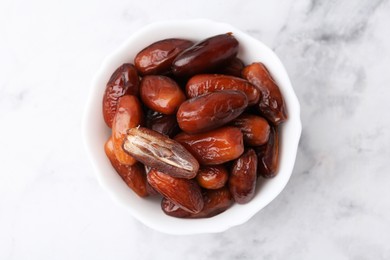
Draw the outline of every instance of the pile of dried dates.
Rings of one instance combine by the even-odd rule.
[[[248,203],[254,196],[258,177],[269,178],[276,176],[278,165],[278,125],[287,119],[284,101],[279,88],[263,63],[256,62],[246,66],[237,56],[239,43],[231,32],[208,38],[197,43],[183,39],[167,39],[156,42],[141,50],[135,57],[134,64],[126,63],[117,68],[107,83],[103,99],[103,114],[105,122],[112,130],[112,134],[105,146],[105,152],[115,170],[132,190],[141,197],[162,194],[161,209],[169,216],[185,218],[202,218],[214,216],[226,210],[235,202],[241,204]]]

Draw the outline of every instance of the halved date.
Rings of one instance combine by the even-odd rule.
[[[243,135],[239,129],[234,127],[223,127],[209,132],[198,134],[188,134],[183,132],[177,135],[174,139],[183,145],[187,150],[193,154],[202,165],[216,165],[224,163],[237,158],[244,152]]]
[[[200,168],[196,177],[196,179],[199,185],[204,188],[209,189],[218,189],[223,187],[227,181],[229,176],[226,167],[223,165],[217,165],[213,166],[205,166]]]
[[[257,173],[257,157],[255,151],[252,149],[250,149],[234,162],[228,184],[229,184],[229,189],[235,201],[240,204],[244,204],[250,201],[254,197],[256,185]]]
[[[234,120],[232,124],[237,127],[242,131],[244,137],[244,141],[247,145],[254,146],[259,146],[265,144],[268,140],[270,131],[270,127],[268,121],[263,118],[259,116],[248,114],[243,114]]]
[[[126,137],[128,129],[140,125],[143,119],[143,113],[140,102],[137,97],[130,95],[126,95],[122,97],[119,100],[117,112],[114,118],[112,128],[112,135],[114,146],[114,151],[117,158],[120,163],[124,164],[131,165],[135,163],[136,161],[133,157],[129,155],[123,150],[122,146],[123,142]]]
[[[119,100],[123,95],[133,95],[137,96],[139,91],[139,76],[133,64],[125,63],[115,70],[108,82],[107,82],[102,104],[104,121],[111,129],[113,119],[116,113]]]
[[[187,77],[197,74],[211,72],[228,62],[235,57],[238,51],[238,47],[239,43],[231,33],[222,34],[214,36],[197,43],[184,51],[175,58],[172,65],[172,71],[176,76]]]
[[[165,197],[180,207],[187,211],[191,213],[198,213],[203,209],[204,203],[200,188],[196,181],[180,178],[176,178],[155,169],[151,169],[147,176],[147,179],[150,185],[157,191]]]
[[[134,128],[128,130],[126,139],[123,144],[124,150],[139,161],[148,166],[164,172],[174,177],[190,179],[195,177],[199,167],[199,163],[181,144],[174,140],[169,138],[166,136],[155,131],[142,127]]]
[[[259,109],[262,114],[271,122],[275,125],[277,125],[287,120],[287,115],[284,100],[279,88],[266,68],[263,63],[253,63],[250,65],[245,67],[242,72],[242,76],[258,88],[261,94],[259,105]]]
[[[176,82],[168,77],[164,76],[156,75],[150,75],[143,78],[140,84],[140,96],[144,104],[151,109],[158,112],[169,115],[171,114],[175,114],[180,105],[184,102],[186,98],[183,92]]]
[[[248,105],[253,105],[259,102],[260,93],[258,89],[246,80],[237,77],[218,74],[202,74],[193,76],[187,83],[186,86],[186,93],[189,98],[195,97],[203,94],[220,90],[239,90],[243,92],[247,97],[248,101]]]
[[[139,52],[136,56],[134,62],[137,69],[142,75],[161,74],[166,74],[170,72],[172,63],[175,58],[184,50],[192,46],[193,42],[183,39],[170,38],[158,41],[148,46]]]
[[[130,188],[138,195],[141,197],[144,197],[149,195],[147,184],[145,171],[143,165],[139,163],[137,163],[131,166],[121,164],[117,159],[114,153],[114,144],[111,137],[106,143],[104,149],[105,147],[105,152],[113,167],[127,185]]]
[[[268,142],[265,144],[256,148],[256,152],[258,157],[258,174],[266,178],[271,178],[276,176],[278,168],[279,160],[279,138],[278,127],[272,127],[271,130]]]
[[[177,122],[182,130],[188,133],[194,134],[208,131],[219,127],[233,120],[237,117],[244,111],[248,104],[247,97],[243,92],[234,90],[227,90],[225,91],[219,91],[205,94],[185,101],[179,108],[177,115]]]

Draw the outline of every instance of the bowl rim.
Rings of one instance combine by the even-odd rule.
[[[87,154],[99,183],[108,193],[113,200],[127,209],[131,214],[135,218],[145,225],[151,228],[167,234],[182,235],[222,232],[232,227],[245,223],[258,212],[265,207],[280,194],[287,184],[293,172],[302,126],[300,116],[300,105],[286,70],[279,58],[274,51],[257,39],[229,24],[208,19],[187,19],[185,20],[169,20],[154,22],[146,25],[130,35],[122,44],[111,53],[104,58],[99,68],[93,77],[83,115],[82,122],[82,137]],[[113,62],[142,32],[176,25],[179,23],[183,26],[203,26],[210,25],[224,27],[235,34],[260,44],[263,48],[268,50],[274,60],[283,71],[277,73],[284,73],[288,84],[284,87],[284,91],[288,91],[290,107],[294,107],[294,129],[293,138],[291,145],[293,148],[289,155],[293,162],[290,168],[288,177],[282,180],[284,182],[279,185],[280,189],[273,193],[262,205],[254,206],[233,221],[219,221],[218,225],[212,226],[212,229],[209,224],[207,230],[201,228],[179,229],[171,229],[167,226],[157,224],[150,222],[148,218],[145,218],[121,199],[102,176],[100,167],[97,164],[92,147],[94,141],[90,136],[91,125],[89,125],[90,117],[93,113],[95,100],[97,96],[103,97],[101,92],[99,96],[97,90],[97,86],[102,74],[104,74]],[[209,218],[208,220],[218,217]]]

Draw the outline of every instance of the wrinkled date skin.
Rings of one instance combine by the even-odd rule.
[[[137,128],[132,128],[128,130],[126,139],[123,145],[124,150],[139,161],[148,166],[164,172],[174,177],[189,179],[194,178],[198,172],[199,166],[198,162],[191,153],[186,150],[180,143],[162,134],[144,127]]]
[[[125,182],[129,188],[131,188],[137,195],[141,197],[145,197],[149,194],[147,186],[146,176],[144,168],[142,164],[138,163],[131,166],[121,164],[116,158],[114,151],[114,145],[111,137],[105,144],[105,152],[113,167]]]
[[[255,192],[257,176],[257,156],[254,150],[250,149],[234,162],[228,184],[229,184],[229,189],[235,201],[240,204],[244,204],[249,202],[254,196]]]
[[[218,189],[223,187],[227,181],[229,176],[225,166],[221,165],[217,165],[213,166],[205,166],[200,168],[196,177],[196,179],[199,185],[204,188],[209,189]]]
[[[138,74],[135,68],[132,64],[126,63],[117,68],[116,70],[112,75],[107,84],[103,98],[103,116],[106,124],[111,128],[113,119],[116,113],[119,100],[119,98],[125,95],[133,95],[138,96],[139,88],[139,79]]]
[[[224,91],[219,91],[205,94],[185,101],[179,108],[177,115],[177,122],[182,130],[188,133],[194,134],[208,131],[219,127],[235,119],[244,111],[248,104],[246,95],[242,91],[229,90]]]
[[[262,63],[253,63],[250,65],[245,67],[242,72],[242,76],[259,89],[261,93],[261,96],[259,104],[259,109],[262,114],[271,122],[275,125],[277,125],[287,120],[287,115],[284,100],[279,88],[266,68]]]
[[[242,132],[244,137],[244,141],[247,145],[252,146],[259,146],[264,144],[268,141],[270,130],[269,124],[266,119],[259,116],[248,114],[243,114],[233,121],[232,125],[239,128]]]
[[[122,145],[127,135],[127,129],[135,127],[140,125],[143,119],[143,113],[140,102],[137,97],[130,95],[126,95],[122,97],[119,100],[117,112],[114,118],[112,128],[112,136],[114,144],[114,151],[117,158],[122,164],[132,165],[136,163],[136,161],[133,157],[129,155],[123,150]]]
[[[186,49],[192,46],[193,42],[184,39],[180,39],[170,38],[172,39],[167,39],[156,42],[148,46],[138,53],[134,61],[135,65],[137,69],[142,75],[163,74],[168,74],[171,70],[171,66],[173,61],[177,56],[179,54]]]
[[[147,176],[147,180],[152,187],[162,195],[183,209],[191,213],[198,213],[203,209],[204,203],[200,188],[196,181],[180,178],[176,178],[155,169],[151,169]]]
[[[167,136],[172,137],[177,134],[180,130],[180,129],[177,123],[176,116],[174,115],[166,115],[150,110],[149,110],[147,114],[146,124],[147,128],[151,129]]]
[[[144,104],[149,108],[155,111],[168,115],[175,114],[180,105],[184,102],[186,98],[183,92],[176,82],[168,77],[164,76],[154,75],[150,75],[143,78],[140,84],[140,96]]]
[[[246,80],[237,77],[218,74],[202,74],[193,76],[187,83],[186,86],[186,93],[189,98],[192,98],[203,94],[220,90],[239,90],[246,94],[248,101],[248,105],[254,105],[258,103],[260,97],[260,93],[258,89]]]
[[[161,206],[164,213],[170,216],[181,218],[207,218],[212,217],[221,213],[228,209],[234,202],[230,192],[227,187],[223,187],[216,190],[205,190],[203,193],[204,207],[199,213],[193,214],[183,209],[178,206],[173,202],[165,198],[162,199]]]
[[[177,135],[174,139],[180,143],[197,158],[200,164],[205,165],[218,165],[238,158],[244,151],[243,136],[240,130],[234,127],[223,127],[209,132],[198,134],[188,134],[183,132]]]
[[[187,49],[177,56],[172,65],[172,70],[175,75],[181,77],[189,77],[196,74],[211,72],[225,64],[235,57],[238,51],[238,47],[239,43],[231,33],[227,33],[225,34],[217,35],[206,39],[198,43]]]
[[[272,178],[276,176],[278,168],[279,160],[279,138],[278,127],[272,127],[271,130],[268,142],[262,146],[256,147],[256,151],[258,158],[258,174],[266,178]]]
[[[229,63],[221,67],[218,71],[219,74],[223,74],[237,77],[241,77],[241,72],[244,67],[244,63],[240,59],[236,57],[237,58],[232,59]]]

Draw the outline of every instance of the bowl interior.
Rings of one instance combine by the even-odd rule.
[[[173,234],[184,234],[207,233],[224,231],[230,227],[243,223],[268,204],[280,193],[287,183],[291,175],[295,160],[298,142],[300,137],[301,129],[299,104],[285,69],[280,61],[273,51],[257,40],[235,28],[227,24],[203,20],[169,21],[152,24],[143,28],[129,37],[126,42],[111,55],[106,58],[93,81],[83,120],[83,135],[88,154],[92,162],[100,184],[107,190],[113,199],[128,209],[133,216],[146,225],[162,232]],[[128,62],[132,63],[136,54],[146,46],[156,41],[166,38],[184,38],[196,41],[218,34],[226,33],[231,31],[240,43],[239,56],[247,65],[258,60],[265,64],[280,87],[286,103],[289,119],[281,126],[280,145],[280,162],[278,174],[275,178],[259,183],[256,191],[256,195],[250,203],[243,205],[236,204],[228,210],[212,218],[204,219],[179,219],[167,216],[162,211],[160,207],[160,199],[152,198],[141,199],[131,190],[126,185],[112,167],[105,155],[103,147],[110,134],[110,130],[104,123],[101,104],[106,83],[114,70],[123,63]]]

